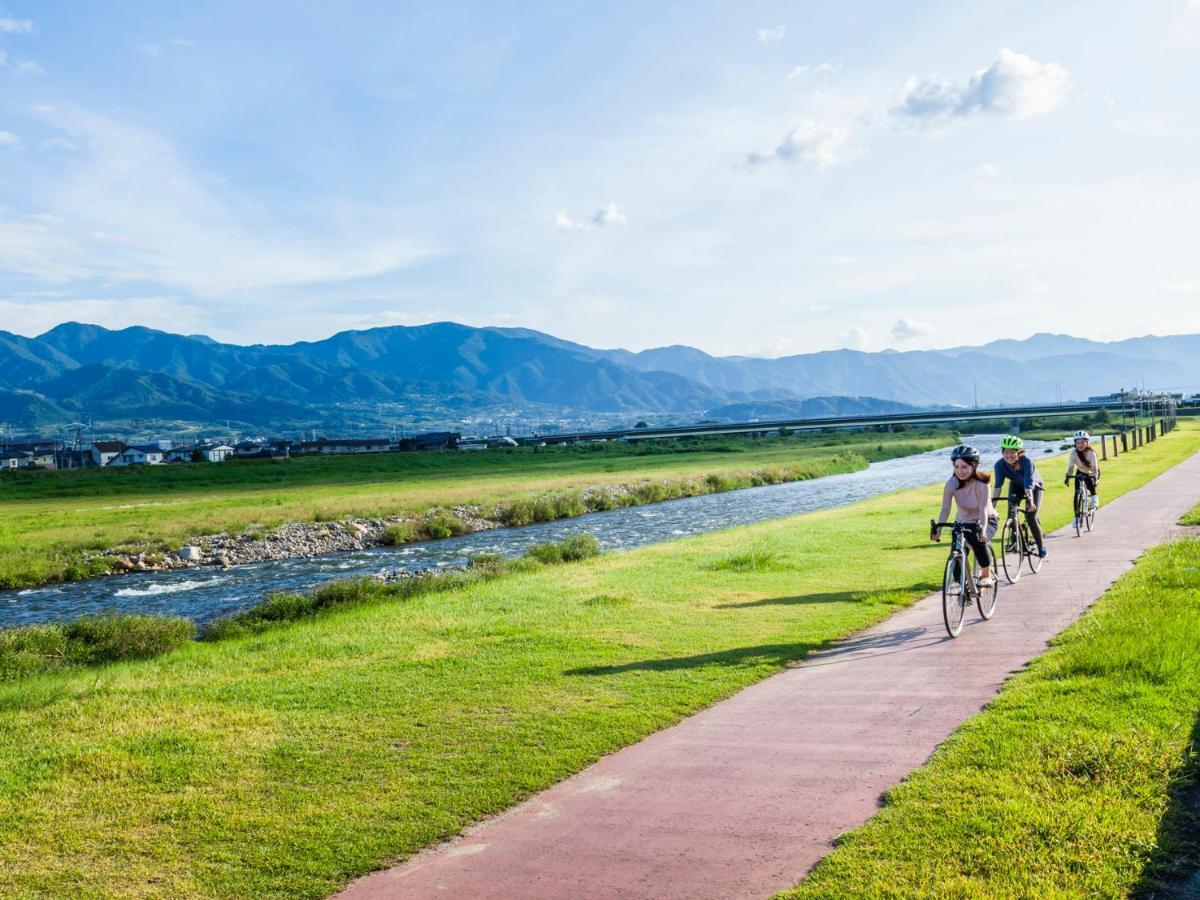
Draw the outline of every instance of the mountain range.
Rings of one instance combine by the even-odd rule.
[[[202,335],[178,335],[142,327],[115,330],[67,322],[33,338],[0,331],[0,419],[11,429],[38,429],[88,417],[97,422],[237,422],[256,426],[377,425],[406,416],[427,421],[460,421],[487,411],[529,416],[636,416],[733,419],[893,411],[901,408],[1082,399],[1136,385],[1194,390],[1200,385],[1200,335],[1150,336],[1109,343],[1051,334],[936,351],[866,352],[844,349],[776,358],[716,357],[694,348],[676,345],[636,352],[592,348],[528,329],[470,327],[450,322],[346,331],[321,341],[247,346],[220,343]]]

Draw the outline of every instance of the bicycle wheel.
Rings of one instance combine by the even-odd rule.
[[[994,614],[996,608],[998,596],[998,580],[993,576],[993,583],[991,587],[985,588],[977,586],[978,593],[976,598],[979,614],[985,620],[989,620]]]
[[[952,554],[947,562],[943,582],[943,609],[945,626],[950,637],[957,637],[962,631],[966,599],[963,591],[965,587],[960,580],[959,573],[963,571],[962,566],[962,557]],[[950,590],[952,585],[959,585],[960,593],[952,594]]]
[[[1038,555],[1038,548],[1032,537],[1032,533],[1024,522],[1021,526],[1022,539],[1024,544],[1025,554],[1031,571],[1036,574],[1040,571],[1044,559]]]
[[[1015,520],[1010,518],[1006,520],[1000,535],[1000,556],[1005,575],[1009,583],[1015,584],[1021,576],[1025,555],[1021,529],[1016,525]]]
[[[1088,509],[1085,522],[1087,531],[1089,532],[1093,530],[1096,513],[1095,509],[1090,508],[1090,500],[1089,502]]]
[[[1081,491],[1077,489],[1075,494],[1074,503],[1074,528],[1077,537],[1081,537],[1084,529],[1085,506],[1081,499]]]

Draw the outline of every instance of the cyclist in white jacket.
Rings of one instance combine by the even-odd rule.
[[[1092,510],[1097,509],[1099,504],[1097,487],[1100,476],[1100,470],[1096,452],[1090,445],[1090,436],[1087,431],[1081,430],[1073,434],[1074,446],[1069,454],[1064,484],[1069,486],[1072,476],[1076,471],[1081,474],[1089,492],[1089,503]]]

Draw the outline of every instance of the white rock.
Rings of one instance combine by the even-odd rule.
[[[201,548],[197,546],[183,546],[178,552],[179,559],[191,561],[197,561],[201,559],[203,555]]]

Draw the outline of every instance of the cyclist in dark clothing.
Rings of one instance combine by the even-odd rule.
[[[1039,557],[1047,557],[1048,551],[1044,545],[1043,536],[1037,514],[1044,492],[1044,484],[1032,460],[1024,452],[1022,439],[1014,435],[1007,435],[1001,441],[1002,457],[994,466],[995,483],[992,494],[993,501],[999,500],[1002,488],[1007,480],[1010,486],[1008,496],[1013,497],[1023,497],[1026,501],[1025,517],[1037,547]]]

